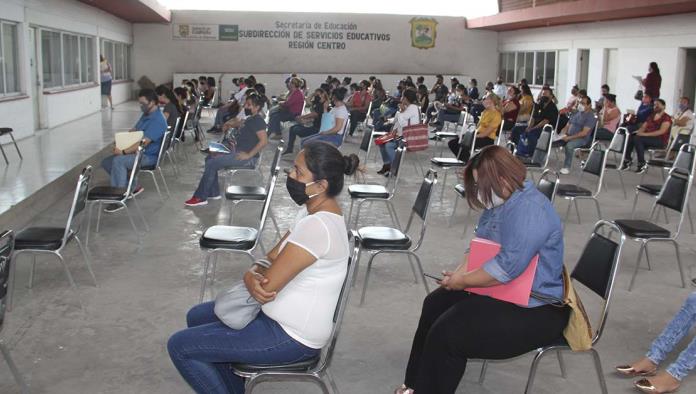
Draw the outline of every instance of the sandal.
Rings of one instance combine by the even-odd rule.
[[[676,389],[667,391],[659,391],[649,380],[644,378],[634,382],[634,387],[640,391],[644,393],[651,394],[662,394],[673,393],[678,391],[678,386]]]
[[[615,369],[617,373],[626,377],[636,377],[653,376],[657,373],[657,368],[649,371],[639,371],[635,370],[632,366],[628,365],[622,365],[620,366],[616,366]]]
[[[406,387],[406,386],[402,384],[401,386],[394,391],[394,394],[414,394],[414,390]]]

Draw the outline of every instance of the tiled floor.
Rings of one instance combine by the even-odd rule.
[[[138,246],[123,212],[103,216],[102,232],[91,237],[90,249],[99,287],[93,287],[75,245],[67,247],[66,258],[78,283],[85,312],[79,309],[75,292],[70,291],[60,266],[49,257],[40,257],[33,290],[26,289],[29,259],[18,260],[15,310],[9,313],[4,336],[18,365],[36,393],[154,393],[171,394],[191,392],[172,365],[165,350],[169,335],[185,326],[184,313],[197,302],[203,256],[198,247],[199,234],[210,225],[228,222],[228,204],[224,199],[199,208],[185,209],[182,203],[190,197],[200,177],[203,159],[189,142],[185,145],[190,159],[186,161],[180,153],[180,175],[174,176],[171,167],[164,168],[172,193],[165,201],[160,200],[148,178],[142,178],[146,191],[139,197],[152,229]],[[424,295],[422,284],[414,284],[410,268],[403,258],[382,257],[375,262],[365,306],[358,306],[364,276],[364,264],[348,307],[332,366],[338,385],[343,393],[371,394],[388,393],[401,382]],[[598,346],[610,393],[633,393],[630,380],[618,378],[612,372],[612,366],[638,359],[694,288],[681,289],[672,247],[657,244],[651,251],[653,271],[641,270],[633,292],[626,291],[638,249],[636,244],[628,244],[625,251],[604,336]],[[427,236],[420,252],[426,272],[435,272],[456,266],[467,244],[462,235],[466,205],[461,204],[453,227],[446,226],[455,199],[450,175],[444,199],[434,198]],[[582,394],[599,392],[594,370],[588,356],[566,356],[568,379],[561,378],[555,358],[549,356],[539,367],[534,393]],[[530,355],[490,366],[485,384],[477,384],[480,363],[471,362],[459,388],[458,393],[522,393],[531,359]],[[581,203],[582,224],[568,222],[565,233],[565,253],[567,266],[572,269],[596,218],[593,206]],[[609,177],[609,188],[600,195],[605,218],[627,217],[633,202],[624,198],[613,175]],[[412,166],[407,164],[395,205],[403,224],[408,214],[420,181]],[[218,263],[219,289],[239,279],[249,262],[239,257],[224,257]],[[281,228],[288,228],[296,210],[280,179],[273,204]],[[311,383],[269,383],[258,387],[258,393],[320,393]],[[688,277],[694,277],[695,237],[686,226],[680,240]],[[34,220],[38,223],[63,223],[71,195]],[[382,204],[374,204],[364,209],[360,224],[391,223]],[[258,216],[258,203],[237,206],[233,219],[235,224],[252,225]],[[6,367],[0,361],[0,393],[19,393]],[[684,381],[682,393],[696,393],[696,380],[691,376]],[[370,159],[367,181],[383,182],[375,173],[378,164]],[[596,311],[600,302],[582,293],[590,314]],[[276,241],[274,231],[264,232],[264,242],[268,249]],[[355,153],[358,143],[350,141],[343,150]],[[631,174],[626,177],[628,185],[638,182],[638,176]],[[128,127],[129,120],[124,118],[112,127]],[[417,154],[418,159],[427,164],[428,151]],[[254,182],[250,177],[240,176],[234,183]],[[559,212],[565,213],[565,201],[556,203]],[[647,212],[647,198],[639,206]],[[271,158],[266,154],[264,172]],[[342,201],[346,208],[349,200],[343,195]],[[103,180],[103,171],[95,172]]]
[[[107,145],[113,142],[115,132],[131,129],[141,113],[134,101],[117,106],[113,111],[106,109],[78,120],[50,129],[38,132],[33,136],[17,142],[25,160],[19,160],[12,145],[4,146],[10,161],[9,165],[0,164],[0,215],[8,210],[14,205],[23,200],[93,155]]]

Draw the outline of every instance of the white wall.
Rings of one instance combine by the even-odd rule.
[[[34,134],[34,89],[31,83],[29,56],[31,45],[28,39],[30,27],[44,27],[93,36],[95,48],[95,81],[99,81],[98,71],[99,39],[104,38],[132,44],[132,25],[110,14],[75,0],[0,0],[0,19],[18,22],[18,30],[20,53],[20,71],[22,91],[28,97],[19,101],[0,102],[0,116],[3,120],[3,124],[15,128],[15,137],[24,137]],[[84,116],[100,110],[100,88],[96,82],[94,86],[79,90],[66,92],[55,92],[51,94],[41,94],[41,127],[52,127]],[[114,88],[114,101],[118,103],[129,99],[131,88],[129,83],[127,88]]]
[[[590,66],[588,78],[588,93],[595,101],[600,93],[600,86],[605,82],[606,72],[605,49],[616,48],[616,86],[611,86],[611,92],[617,95],[617,103],[623,112],[627,108],[635,108],[639,103],[632,98],[638,88],[638,83],[631,77],[635,75],[644,76],[647,72],[649,62],[656,61],[660,68],[662,77],[661,98],[666,101],[668,112],[673,112],[677,98],[681,95],[685,57],[680,55],[679,47],[696,47],[696,14],[687,14],[606,22],[576,24],[557,27],[526,29],[500,33],[498,47],[500,51],[568,49],[568,76],[565,86],[558,86],[559,93],[564,97],[574,83],[578,71],[576,62],[579,49],[590,49]],[[696,70],[688,70],[690,74]]]
[[[290,39],[274,38],[241,38],[237,41],[198,41],[173,39],[173,25],[134,24],[134,77],[147,76],[156,83],[170,82],[174,73],[188,73],[218,76],[227,73],[237,76],[245,74],[289,74],[293,72],[304,74],[358,75],[363,74],[431,75],[439,73],[453,75],[471,75],[483,81],[495,78],[497,57],[497,32],[466,30],[463,18],[435,17],[438,23],[435,48],[418,49],[411,46],[410,23],[411,16],[355,14],[249,13],[214,11],[173,11],[172,23],[227,24],[239,25],[239,31],[251,29],[275,30],[275,21],[322,23],[326,22],[355,23],[357,31],[390,34],[390,41],[366,41],[336,40],[346,44],[346,48],[329,50],[288,48]],[[292,34],[298,29],[286,29]]]

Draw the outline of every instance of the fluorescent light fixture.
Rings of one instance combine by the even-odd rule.
[[[258,2],[225,0],[157,0],[171,10],[221,10],[244,11],[275,12],[337,13],[386,14],[429,16],[449,16],[470,18],[498,14],[498,0],[445,1],[441,0],[434,3],[412,0],[397,2],[368,0],[324,1],[298,0],[293,1],[283,0],[266,0]]]

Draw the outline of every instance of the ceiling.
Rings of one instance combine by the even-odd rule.
[[[170,11],[155,0],[78,0],[84,3],[93,6],[120,18],[132,23],[168,23],[172,20]]]

